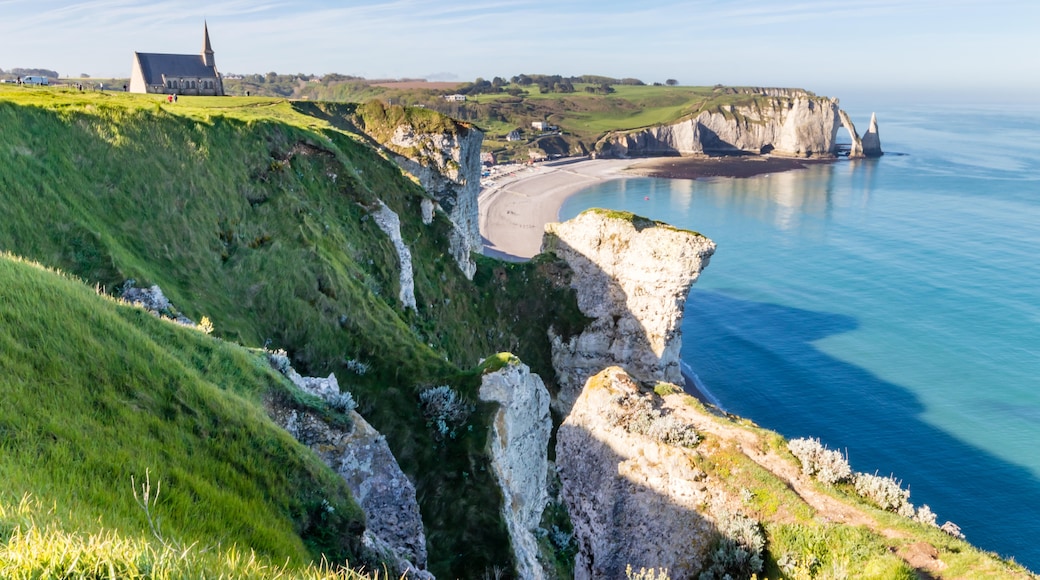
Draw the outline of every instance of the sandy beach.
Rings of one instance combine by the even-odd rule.
[[[692,179],[718,177],[745,177],[803,168],[808,164],[821,161],[753,156],[736,157],[673,157],[638,159],[596,159],[567,160],[531,166],[517,165],[496,167],[492,175],[482,180],[482,188],[479,200],[479,227],[484,240],[484,254],[507,260],[527,260],[538,253],[545,224],[558,220],[560,208],[568,196],[596,183],[611,179],[642,176]]]
[[[558,220],[559,210],[567,196],[598,182],[623,176],[622,171],[636,162],[632,160],[586,160],[550,163],[533,166],[503,166],[499,172],[483,180],[484,185],[479,198],[480,229],[485,245],[484,254],[510,260],[527,260],[539,252],[545,224]]]

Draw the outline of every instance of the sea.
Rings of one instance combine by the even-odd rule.
[[[896,476],[910,492],[910,502],[931,507],[941,522],[954,521],[972,543],[1040,572],[1040,108],[961,105],[899,105],[876,111],[884,157],[867,160],[842,159],[797,170],[747,178],[676,179],[624,178],[601,183],[569,198],[560,211],[566,220],[591,207],[622,209],[703,233],[717,243],[716,253],[690,293],[683,322],[682,360],[709,398],[722,408],[789,437],[813,437],[847,454],[854,471]],[[872,111],[848,111],[863,128]]]

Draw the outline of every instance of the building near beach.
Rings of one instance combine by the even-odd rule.
[[[224,92],[221,77],[215,65],[214,53],[208,32],[208,24],[204,23],[204,39],[201,54],[189,55],[134,52],[129,90],[134,93],[148,93],[201,96],[223,96]]]

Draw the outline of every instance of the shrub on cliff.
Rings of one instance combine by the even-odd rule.
[[[612,407],[607,411],[606,418],[611,425],[622,428],[633,434],[643,435],[665,444],[690,448],[695,447],[700,441],[700,437],[693,426],[671,416],[662,416],[660,411],[654,407],[649,398],[635,394],[623,394],[614,398]]]
[[[693,426],[671,416],[665,416],[657,419],[652,423],[647,433],[651,437],[665,444],[689,448],[693,448],[700,442],[701,438]]]
[[[446,384],[424,390],[419,395],[422,411],[427,420],[427,425],[432,428],[440,439],[447,437],[454,439],[457,435],[457,429],[464,424],[474,409],[474,405],[467,401],[455,390]]]
[[[857,473],[855,479],[855,489],[859,495],[871,501],[884,510],[894,512],[909,518],[915,517],[915,509],[909,501],[910,490],[903,489],[900,482],[891,476],[885,477],[863,473]]]
[[[821,482],[831,485],[837,483],[851,480],[853,474],[846,457],[837,451],[828,449],[816,438],[799,438],[791,440],[788,444],[788,449],[801,463],[803,474],[814,477]]]
[[[717,523],[720,534],[715,546],[708,556],[708,566],[700,573],[699,580],[710,580],[736,578],[749,578],[763,570],[763,552],[765,548],[766,539],[759,522],[742,514],[723,511],[719,514]]]

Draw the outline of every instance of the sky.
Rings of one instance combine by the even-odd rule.
[[[419,78],[466,81],[527,73],[635,77],[649,83],[675,79],[685,85],[741,85],[801,87],[828,96],[914,93],[993,97],[1040,102],[1040,0],[751,0],[662,0],[651,2],[600,0],[501,0],[466,2],[423,0],[357,0],[288,2],[284,0],[92,0],[76,3],[51,0],[0,0],[0,68],[47,68],[66,76],[129,77],[132,52],[193,53],[201,51],[203,22],[208,22],[216,63],[221,73],[338,73],[374,78]]]

